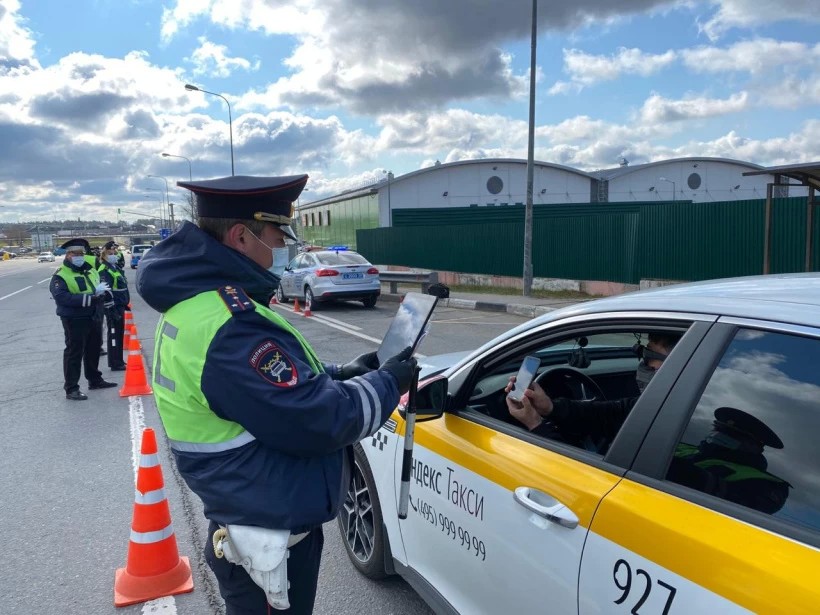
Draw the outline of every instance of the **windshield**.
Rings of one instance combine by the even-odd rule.
[[[132,253],[135,254],[140,254],[148,250],[151,246],[149,246],[137,245],[132,248]]]

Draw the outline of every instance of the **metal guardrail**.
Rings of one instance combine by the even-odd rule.
[[[427,293],[429,289],[430,285],[438,283],[438,272],[418,272],[396,271],[379,271],[379,277],[381,282],[389,282],[390,286],[390,293],[394,294],[398,293],[398,284],[416,283],[420,283],[422,293]]]

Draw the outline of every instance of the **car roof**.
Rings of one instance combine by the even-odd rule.
[[[810,273],[739,277],[673,285],[583,302],[545,314],[516,327],[494,341],[498,342],[551,321],[573,316],[591,315],[611,312],[648,313],[652,312],[702,314],[770,321],[812,327],[820,327],[820,273]]]

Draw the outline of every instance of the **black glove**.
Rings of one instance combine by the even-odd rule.
[[[394,376],[397,382],[400,396],[407,393],[415,370],[417,366],[417,360],[412,356],[412,348],[408,347],[396,355],[388,359],[379,369],[381,371],[386,371]]]
[[[379,368],[379,362],[376,351],[363,354],[351,361],[338,367],[338,380],[344,380],[365,374]]]

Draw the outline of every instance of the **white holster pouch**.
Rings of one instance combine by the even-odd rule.
[[[287,569],[288,548],[299,542],[307,533],[292,536],[288,530],[276,530],[252,526],[230,525],[225,527],[221,526],[213,535],[213,545],[215,554],[218,558],[225,557],[229,562],[243,567],[252,579],[265,593],[269,604],[277,610],[289,609]]]

